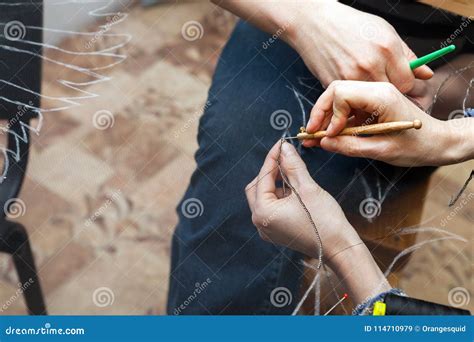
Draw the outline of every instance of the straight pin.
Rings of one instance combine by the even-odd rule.
[[[347,298],[348,298],[348,294],[346,293],[345,293],[342,298],[327,311],[324,315],[325,316],[329,314],[331,312]]]

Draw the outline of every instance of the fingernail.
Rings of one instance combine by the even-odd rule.
[[[307,131],[308,129],[311,125],[312,123],[312,119],[310,118],[306,126]]]

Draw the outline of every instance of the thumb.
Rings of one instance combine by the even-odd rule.
[[[415,78],[419,79],[426,80],[430,79],[434,74],[433,70],[429,67],[427,65],[423,65],[413,70],[413,71]],[[410,62],[416,59],[418,59],[417,58],[416,54],[412,51],[404,41],[402,41],[402,47],[405,55]]]
[[[308,170],[304,162],[301,158],[292,144],[284,142],[282,146],[281,157],[281,165],[282,169],[285,173],[291,183],[295,185],[300,185],[314,182],[308,171]]]

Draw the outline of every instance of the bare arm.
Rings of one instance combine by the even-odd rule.
[[[233,13],[239,17],[249,22],[266,32],[272,34],[280,30],[284,31],[281,37],[288,43],[291,44],[290,34],[294,28],[294,20],[301,8],[298,1],[285,0],[281,1],[250,1],[232,0],[228,1],[218,0],[210,0],[215,4]],[[314,1],[305,1],[305,6],[306,10],[317,12],[322,5],[320,0]]]
[[[390,286],[371,254],[354,229],[347,220],[341,208],[334,198],[315,183],[295,148],[289,143],[282,144],[281,165],[289,181],[296,189],[309,210],[316,226],[322,242],[324,253],[323,258],[344,282],[351,297],[355,303],[362,303],[368,298],[390,289]],[[278,159],[279,143],[277,143],[268,154],[260,173],[246,188],[246,193],[249,205],[252,212],[252,219],[261,237],[268,242],[294,249],[314,258],[318,258],[319,254],[318,241],[312,226],[293,193],[283,198],[281,189],[276,189],[276,182],[278,175]]]
[[[446,152],[450,160],[450,164],[452,164],[474,159],[474,118],[464,118],[460,119],[445,121],[445,126],[450,133],[448,133],[450,141],[446,144],[447,148]]]
[[[369,251],[365,244],[360,244],[343,251],[334,257],[330,262],[330,266],[336,273],[346,286],[351,297],[356,304],[361,303],[368,299],[391,289],[390,285]]]
[[[380,17],[362,12],[333,0],[273,0],[269,1],[255,0],[212,0],[212,2],[230,11],[259,28],[271,34],[277,33],[280,38],[291,46],[300,54],[308,68],[326,87],[334,80],[358,80],[391,81],[401,92],[407,92],[413,89],[415,78],[428,79],[434,74],[427,66],[423,66],[412,72],[409,67],[409,61],[417,57],[406,45],[392,26]]]

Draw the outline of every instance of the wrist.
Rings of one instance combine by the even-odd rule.
[[[292,12],[298,15],[288,15],[288,13],[280,19],[276,18],[275,19],[279,27],[286,27],[284,35],[282,36],[283,40],[298,52],[302,53],[306,48],[308,44],[308,33],[312,36],[317,36],[320,32],[320,28],[325,25],[326,19],[330,17],[330,12],[334,10],[334,6],[342,5],[336,0],[314,0],[310,2],[304,2],[303,6],[299,2],[295,2],[296,9]]]
[[[322,239],[323,247],[323,256],[324,262],[328,264],[329,267],[334,268],[339,266],[337,256],[344,253],[348,249],[360,244],[364,244],[352,227],[351,225],[350,228],[336,229],[342,233],[336,237],[331,237],[327,239],[323,235]],[[304,254],[317,260],[319,256],[319,249],[316,248],[318,241],[313,231],[310,232],[312,239],[305,239],[305,243],[299,250]]]
[[[338,269],[344,270],[348,268],[346,264],[346,258],[360,257],[363,252],[366,248],[364,243],[353,227],[346,220],[345,224],[341,224],[345,228],[338,229],[339,233],[328,241],[324,241],[325,262],[335,271]]]
[[[363,243],[348,248],[334,256],[328,263],[338,276],[342,280],[355,303],[359,303],[382,292],[390,290],[391,287],[380,269],[376,263],[366,245]]]
[[[440,165],[448,165],[463,162],[474,158],[474,141],[472,137],[474,130],[474,119],[470,118],[463,118],[459,119],[455,119],[444,121],[438,121],[439,126],[438,130],[438,134],[440,134],[442,144],[439,144],[442,148],[441,154],[443,163]]]
[[[336,252],[329,256],[329,257],[326,261],[331,268],[339,275],[343,275],[345,271],[349,270],[351,268],[352,260],[364,260],[367,256],[368,249],[367,248],[363,241],[359,239],[359,242],[355,242]]]
[[[474,138],[473,140],[474,132],[474,119],[467,117],[466,118],[458,119],[463,121],[459,123],[463,127],[459,131],[457,147],[458,153],[457,158],[457,162],[463,162],[469,160],[474,159]],[[455,122],[452,120],[450,120],[452,125],[456,126]]]

